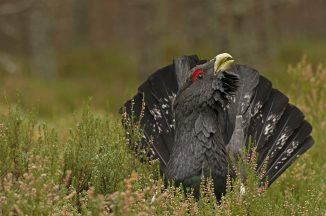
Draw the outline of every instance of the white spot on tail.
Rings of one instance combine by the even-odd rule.
[[[261,108],[262,106],[261,101],[258,101],[255,105],[253,109],[253,112],[251,116],[255,116]]]
[[[167,104],[163,104],[162,107],[162,109],[165,109],[169,107],[169,105]]]
[[[161,125],[160,124],[156,125],[158,126],[158,130],[160,134],[162,131]]]
[[[160,110],[155,107],[154,108],[150,110],[151,115],[153,116],[155,120],[156,120],[163,117],[162,116],[162,115]]]
[[[264,131],[264,135],[269,135],[268,138],[274,130],[276,125],[277,121],[279,118],[277,115],[273,114],[272,114],[270,115],[269,115],[267,119],[266,124]]]
[[[277,141],[275,147],[276,148],[272,151],[271,156],[272,157],[274,157],[274,155],[276,152],[277,151],[281,149],[282,149],[286,142],[289,136],[288,128],[286,127],[280,137]]]
[[[278,144],[276,144],[278,149],[282,149],[285,143],[289,136],[287,132],[285,131],[281,136],[277,143]]]

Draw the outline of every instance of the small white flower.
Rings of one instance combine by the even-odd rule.
[[[157,194],[157,193],[156,191],[152,198],[150,204],[153,204],[155,202]]]
[[[244,195],[246,191],[245,187],[243,183],[241,183],[240,188],[240,195]]]

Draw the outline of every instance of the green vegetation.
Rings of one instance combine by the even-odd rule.
[[[228,192],[218,204],[212,191],[212,183],[210,179],[202,179],[201,198],[197,202],[190,194],[185,195],[180,188],[170,187],[165,188],[159,173],[157,160],[142,164],[127,146],[128,141],[121,125],[121,119],[118,115],[94,109],[87,104],[72,115],[68,108],[56,117],[53,109],[53,118],[47,118],[44,123],[44,114],[38,107],[29,113],[29,95],[20,94],[21,101],[17,105],[10,102],[1,104],[0,129],[0,207],[2,215],[166,215],[326,215],[326,164],[323,157],[326,153],[325,131],[326,127],[326,94],[325,90],[326,76],[326,68],[310,66],[304,58],[299,64],[289,67],[287,75],[289,85],[282,85],[281,81],[276,86],[288,94],[292,102],[298,105],[306,114],[307,119],[313,124],[314,130],[313,134],[316,144],[309,152],[302,157],[268,189],[258,186],[256,178],[252,170],[255,164],[254,159],[245,163],[249,172],[248,179],[243,185],[240,178],[228,183]],[[54,90],[59,87],[47,87],[40,82],[43,87],[38,89],[42,95],[42,88],[51,90],[54,95],[61,95],[68,101],[76,94],[66,89]],[[33,78],[25,76],[23,84],[32,86],[39,82]],[[136,142],[141,134],[133,129],[131,139]],[[58,107],[66,103],[57,98],[54,103]],[[50,100],[45,96],[44,108]],[[245,188],[245,194],[240,192]],[[123,100],[117,96],[119,102]]]
[[[0,69],[0,92],[1,98],[6,98],[8,104],[16,103],[18,99],[21,105],[25,109],[36,109],[41,117],[46,118],[58,118],[58,116],[64,116],[80,108],[81,102],[86,100],[90,97],[93,97],[91,105],[98,109],[105,109],[109,108],[111,112],[116,112],[126,98],[135,92],[139,77],[135,76],[137,66],[129,56],[121,54],[118,50],[114,50],[107,48],[100,49],[90,48],[77,48],[60,54],[59,69],[58,76],[52,80],[45,80],[26,69],[24,69],[15,74],[11,74],[7,71]],[[7,105],[4,101],[0,105],[0,109]]]

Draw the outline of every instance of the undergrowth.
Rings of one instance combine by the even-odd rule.
[[[243,162],[247,172],[246,180],[242,179],[240,174],[235,180],[228,179],[226,194],[219,203],[214,196],[213,183],[210,178],[202,178],[200,198],[196,200],[191,194],[185,194],[181,188],[172,186],[165,187],[162,179],[159,174],[159,168],[158,161],[150,161],[142,164],[139,159],[128,147],[129,142],[137,143],[142,134],[137,134],[138,129],[132,131],[132,136],[126,136],[119,117],[110,114],[102,115],[95,113],[87,106],[79,113],[74,116],[74,125],[66,136],[60,136],[62,128],[50,128],[48,124],[38,121],[37,115],[25,111],[18,106],[11,106],[6,114],[0,115],[0,210],[2,215],[325,215],[326,165],[323,159],[325,153],[325,119],[326,115],[325,96],[326,70],[321,66],[314,68],[304,60],[297,65],[290,67],[288,71],[292,84],[281,90],[289,94],[291,101],[299,106],[307,115],[307,119],[312,122],[314,129],[313,134],[316,144],[308,153],[304,155],[292,166],[269,188],[259,185],[259,177],[255,173],[255,156]]]

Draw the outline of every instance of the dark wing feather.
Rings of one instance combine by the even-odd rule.
[[[242,155],[243,146],[246,142],[247,132],[251,118],[250,107],[254,98],[254,91],[259,83],[259,75],[257,71],[246,66],[240,65],[234,65],[230,70],[238,76],[237,81],[237,90],[235,93],[235,95],[228,98],[229,102],[227,106],[226,113],[227,117],[224,125],[225,131],[226,136],[227,150],[232,158],[237,158],[238,154]],[[222,79],[223,83],[226,81]]]
[[[246,113],[251,103],[253,96],[254,91],[259,82],[259,75],[257,71],[246,66],[240,65],[234,65],[230,70],[238,76],[238,84],[237,82],[238,87],[236,92],[234,96],[229,98],[229,104],[227,109],[228,123],[229,123],[226,127],[226,133],[228,137],[228,141],[231,137],[235,126],[235,120],[237,115],[242,116],[244,124],[242,126],[246,124],[250,118]]]

